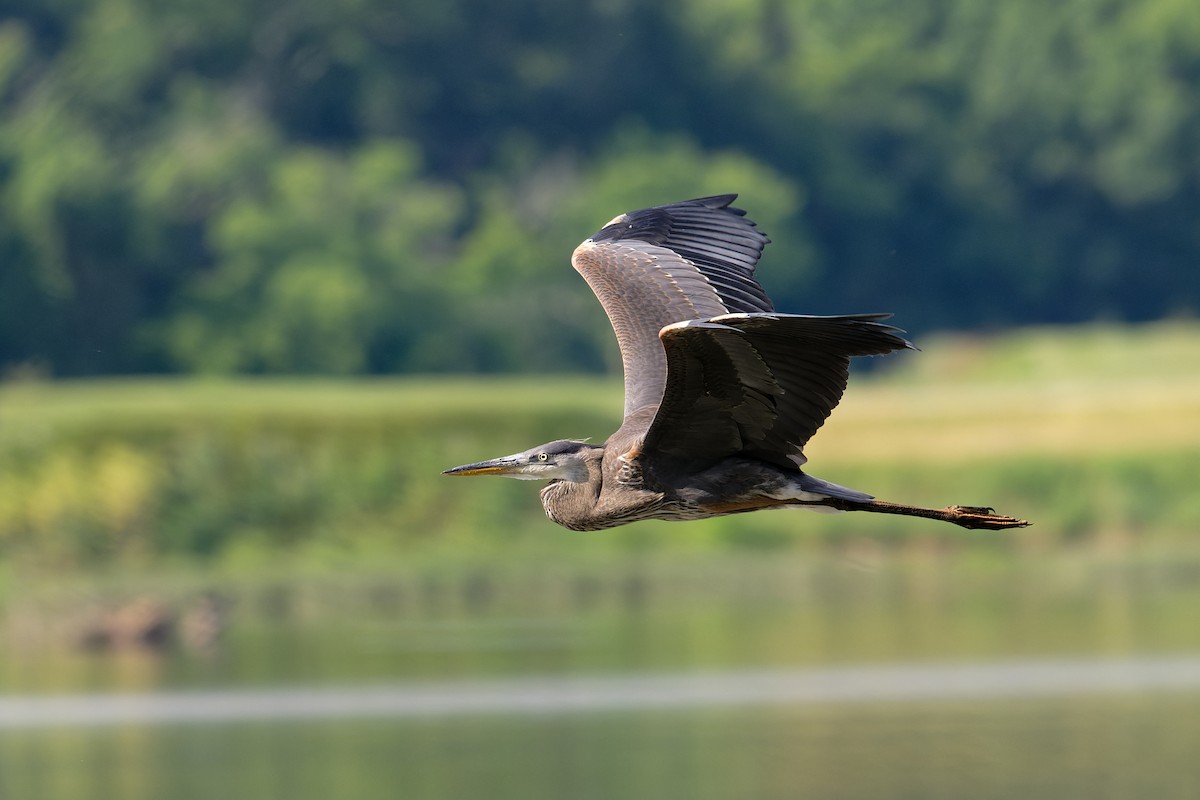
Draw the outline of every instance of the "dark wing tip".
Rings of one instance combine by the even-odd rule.
[[[693,264],[704,275],[729,311],[748,312],[768,312],[774,307],[755,278],[755,267],[769,239],[746,214],[745,210],[729,205],[737,198],[737,194],[725,194],[692,199],[629,212],[618,217],[590,238],[597,243],[633,240],[666,248]]]
[[[677,221],[678,213],[693,210],[718,212],[709,217],[715,222],[725,215],[742,218],[746,216],[746,210],[729,205],[739,196],[735,193],[697,198],[631,211],[619,216],[590,238],[594,241],[615,241],[623,239],[635,239],[661,245],[671,234],[673,218]],[[756,225],[752,220],[739,219],[737,225],[755,229]],[[755,230],[756,237],[761,237],[764,245],[770,240],[759,231]]]
[[[724,210],[738,216],[746,216],[746,211],[742,209],[733,207],[729,205],[738,198],[738,193],[702,197],[667,205],[659,208],[669,208],[673,206],[689,206],[693,205],[715,210]]]

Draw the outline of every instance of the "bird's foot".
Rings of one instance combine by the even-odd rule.
[[[994,508],[955,505],[944,509],[946,520],[962,527],[970,529],[979,529],[996,530],[1012,528],[1026,527],[1030,525],[1028,521],[996,514]]]

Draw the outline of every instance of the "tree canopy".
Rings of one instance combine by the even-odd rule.
[[[599,308],[566,261],[573,246],[620,211],[710,193],[733,192],[773,239],[760,276],[781,309],[811,314],[890,310],[910,332],[1103,319],[1146,320],[1196,312],[1200,296],[1200,9],[1194,0],[1063,0],[1059,3],[844,0],[503,0],[295,0],[2,0],[0,18],[0,376],[30,369],[60,375],[166,372],[298,372],[335,374],[616,368],[615,346]]]

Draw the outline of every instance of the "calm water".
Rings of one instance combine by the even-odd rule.
[[[1101,798],[1200,797],[1200,575],[1190,562],[1116,563],[1065,561],[983,568],[933,560],[903,566],[862,554],[832,563],[773,563],[769,560],[599,570],[534,569],[515,578],[486,574],[282,585],[228,593],[225,632],[215,648],[85,653],[55,643],[45,620],[9,610],[10,648],[0,668],[0,798],[522,798]]]

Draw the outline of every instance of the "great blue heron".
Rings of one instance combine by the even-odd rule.
[[[623,362],[625,390],[624,421],[603,445],[561,439],[519,453],[446,470],[446,475],[495,475],[550,482],[539,494],[548,518],[572,530],[599,530],[645,519],[690,520],[770,508],[881,512],[942,520],[968,528],[997,529],[1026,526],[1026,521],[995,514],[992,508],[961,506],[933,509],[877,501],[870,495],[804,473],[804,446],[839,402],[847,383],[850,358],[915,348],[883,320],[891,315],[806,316],[777,313],[755,277],[756,264],[768,239],[740,209],[729,207],[736,196],[723,194],[621,214],[573,251],[572,263],[598,297],[615,331]]]

